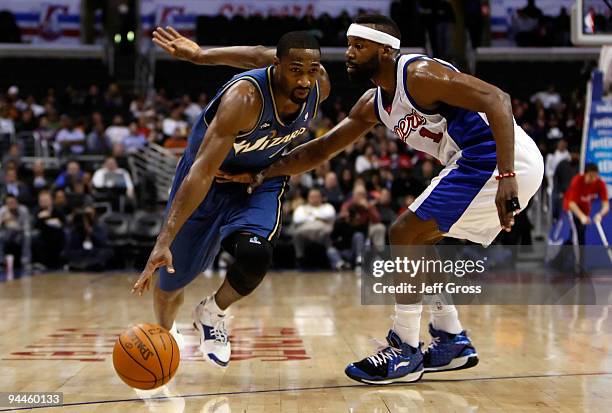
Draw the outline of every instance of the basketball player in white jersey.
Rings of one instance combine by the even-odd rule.
[[[447,236],[489,245],[502,229],[510,232],[515,213],[529,202],[540,186],[543,174],[543,159],[535,143],[514,121],[509,95],[496,87],[459,71],[448,63],[421,55],[400,55],[400,32],[393,21],[383,15],[360,16],[348,29],[347,72],[352,80],[370,79],[377,87],[367,91],[352,108],[349,115],[324,136],[296,148],[273,165],[253,177],[219,174],[221,179],[250,181],[254,187],[270,177],[300,174],[331,158],[379,123],[384,124],[405,143],[438,159],[445,167],[426,189],[390,227],[390,244],[395,245],[432,245]],[[388,346],[375,354],[349,365],[345,371],[350,378],[365,383],[381,384],[418,381],[424,372],[464,369],[478,364],[477,354],[460,321],[455,307],[434,299],[429,330],[433,342],[424,353],[420,350],[419,339],[422,304],[419,297],[409,296],[406,302],[396,304],[394,323],[387,336]]]

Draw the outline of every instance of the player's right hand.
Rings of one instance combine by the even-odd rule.
[[[196,63],[197,58],[201,52],[201,50],[198,44],[183,36],[170,26],[167,26],[166,30],[158,26],[153,33],[153,42],[175,58]]]
[[[156,245],[150,255],[146,265],[139,278],[134,285],[132,289],[132,294],[142,295],[143,292],[149,290],[154,272],[159,268],[165,266],[167,269],[168,273],[173,274],[175,271],[173,265],[173,258],[169,247],[161,246]]]
[[[235,183],[252,184],[254,181],[254,176],[250,173],[231,174],[220,170],[215,174],[216,181],[220,183]]]
[[[589,216],[585,215],[584,214],[581,218],[580,216],[580,220],[583,225],[587,225],[591,223],[591,220]]]

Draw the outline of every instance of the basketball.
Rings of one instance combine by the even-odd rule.
[[[118,376],[129,386],[140,389],[154,389],[169,382],[174,375],[179,365],[180,355],[179,349],[175,340],[167,330],[157,324],[141,324],[132,327],[123,332],[118,338],[113,348],[113,365]]]

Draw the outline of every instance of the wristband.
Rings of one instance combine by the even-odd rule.
[[[505,178],[512,178],[516,176],[516,173],[513,171],[509,172],[501,173],[494,178],[499,181]]]

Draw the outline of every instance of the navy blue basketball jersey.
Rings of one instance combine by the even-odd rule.
[[[319,104],[320,95],[318,82],[313,87],[297,116],[290,122],[283,122],[277,111],[272,90],[272,74],[275,67],[271,66],[266,68],[251,70],[236,75],[220,89],[200,115],[193,126],[185,155],[193,160],[205,136],[208,125],[212,122],[218,108],[222,96],[228,88],[237,82],[243,80],[249,81],[255,85],[261,95],[263,102],[262,110],[257,123],[252,130],[243,133],[237,136],[232,149],[223,162],[220,169],[230,173],[236,173],[256,171],[266,168],[277,160],[288,148],[292,143],[306,136],[310,120],[316,117]]]

